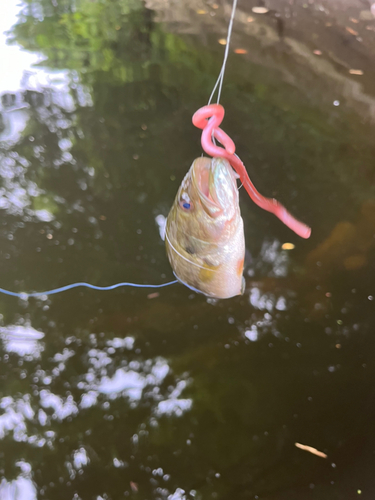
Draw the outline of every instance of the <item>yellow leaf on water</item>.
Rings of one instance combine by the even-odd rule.
[[[295,245],[291,243],[285,243],[280,247],[284,250],[293,250],[295,247]]]
[[[267,14],[267,12],[271,9],[267,9],[267,7],[253,7],[251,10],[256,14]]]
[[[207,11],[203,10],[204,9],[200,9],[196,11],[198,13],[196,14],[202,15],[207,14]]]
[[[324,453],[310,446],[304,445],[299,443],[295,443],[295,446],[300,449],[306,451],[322,458],[327,458],[327,455]]]
[[[257,14],[265,14],[270,11],[269,10],[268,8],[264,7],[262,7],[256,6],[252,8],[252,11]]]
[[[222,45],[226,45],[227,42],[226,39],[222,38],[223,39],[219,39],[218,42],[218,43]]]
[[[351,34],[355,36],[358,36],[358,32],[349,27],[344,28]]]

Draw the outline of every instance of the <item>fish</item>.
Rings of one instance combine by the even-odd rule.
[[[195,159],[180,186],[166,221],[165,230],[165,245],[170,264],[177,279],[186,286],[209,297],[224,299],[244,294],[245,286],[243,273],[245,250],[244,226],[240,211],[237,183],[238,176],[225,158],[217,157],[213,158],[201,157]]]

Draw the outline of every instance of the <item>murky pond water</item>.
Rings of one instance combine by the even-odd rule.
[[[375,432],[375,20],[366,1],[268,1],[266,14],[257,13],[257,1],[239,1],[222,99],[226,112],[224,127],[237,143],[237,150],[260,192],[277,198],[314,230],[309,241],[299,239],[273,216],[257,208],[242,189],[240,197],[247,246],[245,295],[225,301],[209,300],[178,284],[161,290],[120,289],[108,292],[77,289],[46,298],[22,300],[0,294],[1,329],[0,366],[0,499],[161,499],[278,500],[375,498]],[[137,0],[31,0],[3,5],[0,89],[0,286],[14,291],[46,290],[80,280],[104,286],[120,281],[160,283],[173,279],[155,219],[168,213],[181,179],[200,151],[199,132],[191,125],[191,115],[207,101],[220,67],[231,2]],[[294,446],[297,442],[325,453],[326,459]]]

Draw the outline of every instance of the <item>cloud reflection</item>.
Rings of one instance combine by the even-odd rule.
[[[263,272],[267,272],[268,276],[280,277],[284,277],[288,275],[289,268],[290,262],[290,258],[287,251],[282,250],[280,243],[277,239],[272,241],[265,241],[262,245],[260,253],[259,261],[257,265]]]
[[[99,392],[115,397],[120,393],[125,393],[129,399],[137,401],[141,399],[143,390],[149,385],[156,386],[161,384],[169,371],[169,367],[165,359],[159,358],[153,365],[149,374],[145,375],[142,374],[133,370],[125,370],[121,368],[116,370],[115,375],[111,378],[103,377],[98,387]]]
[[[44,347],[40,342],[44,335],[28,325],[10,325],[0,329],[4,348],[23,357],[28,356],[37,360],[38,365],[32,377],[34,386],[33,393],[21,396],[7,396],[0,399],[0,440],[7,437],[26,446],[54,448],[58,442],[66,439],[66,435],[60,435],[56,423],[81,417],[79,413],[85,411],[83,418],[87,418],[87,411],[93,408],[96,415],[99,408],[111,413],[111,402],[123,398],[129,402],[130,410],[141,404],[147,403],[148,409],[145,426],[147,421],[153,426],[157,425],[157,419],[162,416],[173,418],[179,417],[192,408],[192,400],[182,396],[191,380],[176,380],[167,360],[162,357],[141,359],[134,349],[135,339],[129,336],[124,338],[117,337],[108,340],[99,348],[100,342],[93,333],[90,337],[93,347],[86,352],[85,360],[87,372],[83,371],[75,378],[69,380],[70,388],[78,389],[82,395],[73,395],[68,391],[58,394],[61,380],[68,384],[66,376],[69,372],[70,364],[76,364],[77,358],[72,343],[56,352],[48,352],[48,368],[42,370],[39,366]],[[23,459],[13,462],[21,468],[21,474],[12,481],[3,480],[0,484],[0,500],[33,500],[37,498],[36,490],[31,478],[31,468]],[[69,458],[65,462],[65,472],[71,481],[85,472],[85,467],[91,462],[84,444],[80,442],[69,450]],[[123,456],[112,458],[114,468],[122,468],[128,465]],[[170,498],[181,499],[185,498],[183,491],[178,489],[172,494],[165,489],[165,498],[169,494]],[[134,443],[138,443],[138,433],[132,437]],[[128,352],[129,358],[124,360],[123,352]],[[139,435],[147,432],[141,429]]]
[[[168,496],[168,500],[186,500],[187,498],[183,489],[179,488],[177,488],[175,492],[172,494]]]
[[[36,488],[34,484],[31,479],[23,476],[19,476],[15,480],[8,482],[6,479],[2,479],[0,486],[0,500],[37,500],[37,493]]]
[[[90,461],[88,457],[85,449],[81,447],[81,448],[75,451],[73,455],[73,463],[76,469],[80,469],[84,466],[86,466],[89,462]]]
[[[50,408],[54,410],[53,418],[58,418],[56,419],[63,420],[70,416],[78,413],[78,409],[77,405],[74,401],[72,396],[68,396],[65,400],[61,397],[49,391],[49,390],[44,389],[40,391],[40,401],[43,408]]]
[[[4,348],[7,352],[12,352],[17,354],[22,357],[28,356],[29,358],[34,359],[40,358],[42,352],[45,347],[38,341],[44,337],[44,333],[37,331],[29,325],[11,325],[0,328],[0,337],[2,340]]]
[[[187,381],[182,380],[177,383],[175,390],[173,389],[168,398],[164,400],[159,402],[155,411],[156,415],[181,416],[185,412],[191,409],[192,405],[192,399],[178,399],[187,385]]]
[[[0,401],[0,409],[4,411],[0,418],[0,439],[2,439],[10,433],[13,432],[13,436],[14,440],[19,442],[28,440],[27,431],[26,420],[32,420],[34,416],[34,411],[30,404],[30,395],[25,395],[21,398],[15,401],[11,396],[3,397]]]

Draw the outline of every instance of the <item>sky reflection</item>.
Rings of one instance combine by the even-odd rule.
[[[20,476],[16,479],[8,482],[6,479],[2,479],[0,486],[0,496],[1,500],[37,500],[37,491],[35,486],[33,482],[29,477]]]
[[[45,346],[39,341],[44,338],[44,334],[36,330],[29,325],[10,325],[5,327],[0,327],[0,337],[3,343],[4,349],[8,352],[18,353],[19,356],[23,357],[27,356],[29,360],[40,358],[42,352]]]

